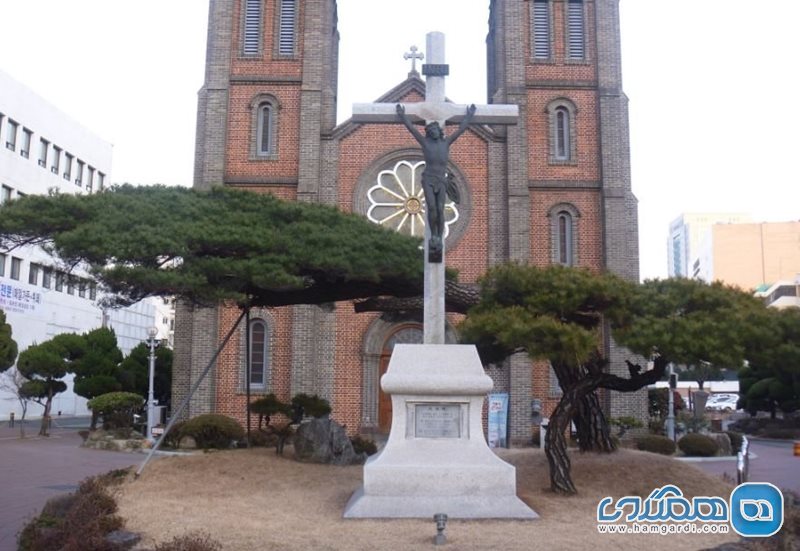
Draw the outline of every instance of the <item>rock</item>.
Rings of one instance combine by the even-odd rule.
[[[294,451],[296,459],[303,461],[341,465],[362,464],[366,459],[366,454],[356,454],[343,426],[328,418],[316,418],[300,425],[294,438]]]
[[[732,449],[730,437],[724,433],[714,433],[709,436],[715,439],[719,446],[718,456],[729,456],[734,455]]]
[[[116,530],[106,535],[105,540],[112,545],[117,546],[123,549],[131,549],[140,542],[141,536],[135,533],[122,530]]]

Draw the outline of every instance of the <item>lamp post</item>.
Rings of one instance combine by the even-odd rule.
[[[147,408],[147,419],[146,438],[151,444],[155,441],[152,432],[154,425],[154,381],[155,359],[155,354],[157,330],[154,326],[148,330],[148,342],[150,350],[149,359],[149,382]]]
[[[676,387],[676,380],[673,368],[673,364],[669,362],[669,374],[668,397],[668,411],[666,423],[666,427],[667,437],[674,441],[675,441],[675,427],[674,404],[674,394]]]

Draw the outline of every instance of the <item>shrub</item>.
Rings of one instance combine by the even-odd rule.
[[[143,397],[135,393],[123,392],[111,392],[96,397],[90,400],[87,405],[92,411],[94,415],[100,415],[103,419],[103,428],[107,430],[111,429],[133,427],[133,416],[135,411],[141,408],[144,403]]]
[[[638,428],[643,427],[643,423],[635,417],[629,416],[623,416],[618,418],[611,418],[610,421],[611,425],[619,427],[619,430],[617,434],[618,437],[621,437],[625,435],[627,431],[633,428]]]
[[[681,438],[678,442],[678,446],[686,456],[697,457],[711,457],[716,455],[719,450],[719,445],[714,439],[702,434],[696,433],[690,433]]]
[[[168,542],[160,544],[155,547],[155,551],[221,551],[222,545],[207,534],[200,532],[177,536]]]
[[[304,415],[316,418],[324,417],[332,412],[331,407],[328,401],[316,395],[311,396],[301,393],[294,396],[291,401],[291,407],[294,413],[293,422],[299,422]]]
[[[743,442],[743,434],[738,432],[729,430],[724,432],[727,434],[730,440],[733,455],[736,455],[741,449]]]
[[[367,438],[363,438],[358,435],[350,439],[356,454],[366,453],[368,456],[377,453],[377,446],[373,440]]]
[[[182,431],[185,421],[176,421],[169,430],[164,437],[163,443],[167,446],[175,449],[179,448],[180,441],[182,437]]]
[[[797,430],[790,428],[784,428],[770,427],[772,428],[767,428],[763,431],[762,435],[768,438],[779,439],[793,439],[797,436],[798,432]]]
[[[180,438],[191,436],[195,441],[198,447],[205,449],[211,448],[224,449],[231,447],[231,443],[242,439],[246,433],[240,423],[234,419],[220,414],[204,414],[186,421],[180,429]]]
[[[31,551],[49,549],[58,549],[64,551],[79,551],[90,549],[97,551],[112,551],[120,548],[104,539],[107,534],[122,527],[123,520],[115,514],[117,510],[116,502],[107,491],[105,482],[98,478],[89,478],[82,482],[74,494],[53,498],[46,503],[41,513],[24,527],[18,538],[19,549],[23,551]]]
[[[635,441],[637,449],[639,450],[666,455],[673,455],[676,449],[675,443],[668,437],[657,435],[648,435],[637,438]]]

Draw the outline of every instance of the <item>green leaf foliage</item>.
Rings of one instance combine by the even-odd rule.
[[[103,414],[126,408],[137,408],[142,406],[144,402],[143,397],[135,393],[121,392],[112,392],[97,396],[87,402],[87,407],[91,410]]]
[[[701,365],[705,362],[714,366],[739,368],[760,340],[762,331],[757,323],[767,315],[765,306],[757,299],[740,289],[719,283],[709,284],[698,280],[674,278],[662,280],[648,280],[639,286],[628,323],[614,328],[614,335],[617,341],[637,353],[648,356],[654,348],[670,361],[691,366]]]
[[[145,341],[133,348],[130,353],[121,363],[119,378],[124,390],[147,396],[149,389],[149,361],[150,351],[149,346]],[[165,346],[158,346],[155,351],[154,380],[154,398],[162,405],[170,403],[171,397],[171,390],[173,351]]]
[[[33,243],[42,245],[70,266],[83,262],[120,304],[129,304],[151,295],[172,295],[203,304],[226,300],[265,306],[327,302],[387,294],[407,296],[418,295],[422,284],[422,257],[418,241],[368,222],[365,218],[322,205],[280,200],[270,195],[220,188],[205,192],[180,187],[123,185],[92,195],[27,196],[0,206],[0,247]]]
[[[18,351],[17,343],[12,339],[12,329],[10,324],[6,323],[5,311],[0,310],[0,372],[5,371],[13,365],[17,357]]]
[[[122,360],[122,354],[118,347],[114,330],[107,328],[99,328],[88,332],[81,336],[83,342],[80,346],[79,351],[70,363],[70,371],[75,374],[75,393],[85,398],[90,399],[106,393],[122,390],[119,365]]]
[[[477,344],[483,363],[498,361],[518,350],[524,350],[533,358],[549,359],[567,365],[577,366],[585,362],[597,348],[602,315],[621,324],[627,314],[626,308],[633,290],[632,284],[609,274],[594,274],[586,270],[555,265],[544,268],[514,264],[504,264],[491,269],[481,280],[481,299],[479,304],[471,310],[460,328],[463,341]]]
[[[760,320],[761,326],[765,333],[761,345],[749,359],[749,365],[739,371],[740,391],[743,397],[739,404],[752,413],[759,411],[774,411],[780,409],[787,413],[795,411],[800,408],[800,308],[787,308],[780,310],[770,308],[766,320]]]

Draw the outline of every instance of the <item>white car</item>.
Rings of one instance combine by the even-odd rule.
[[[739,396],[735,394],[718,394],[710,397],[706,405],[706,409],[712,411],[732,412],[736,410]]]

